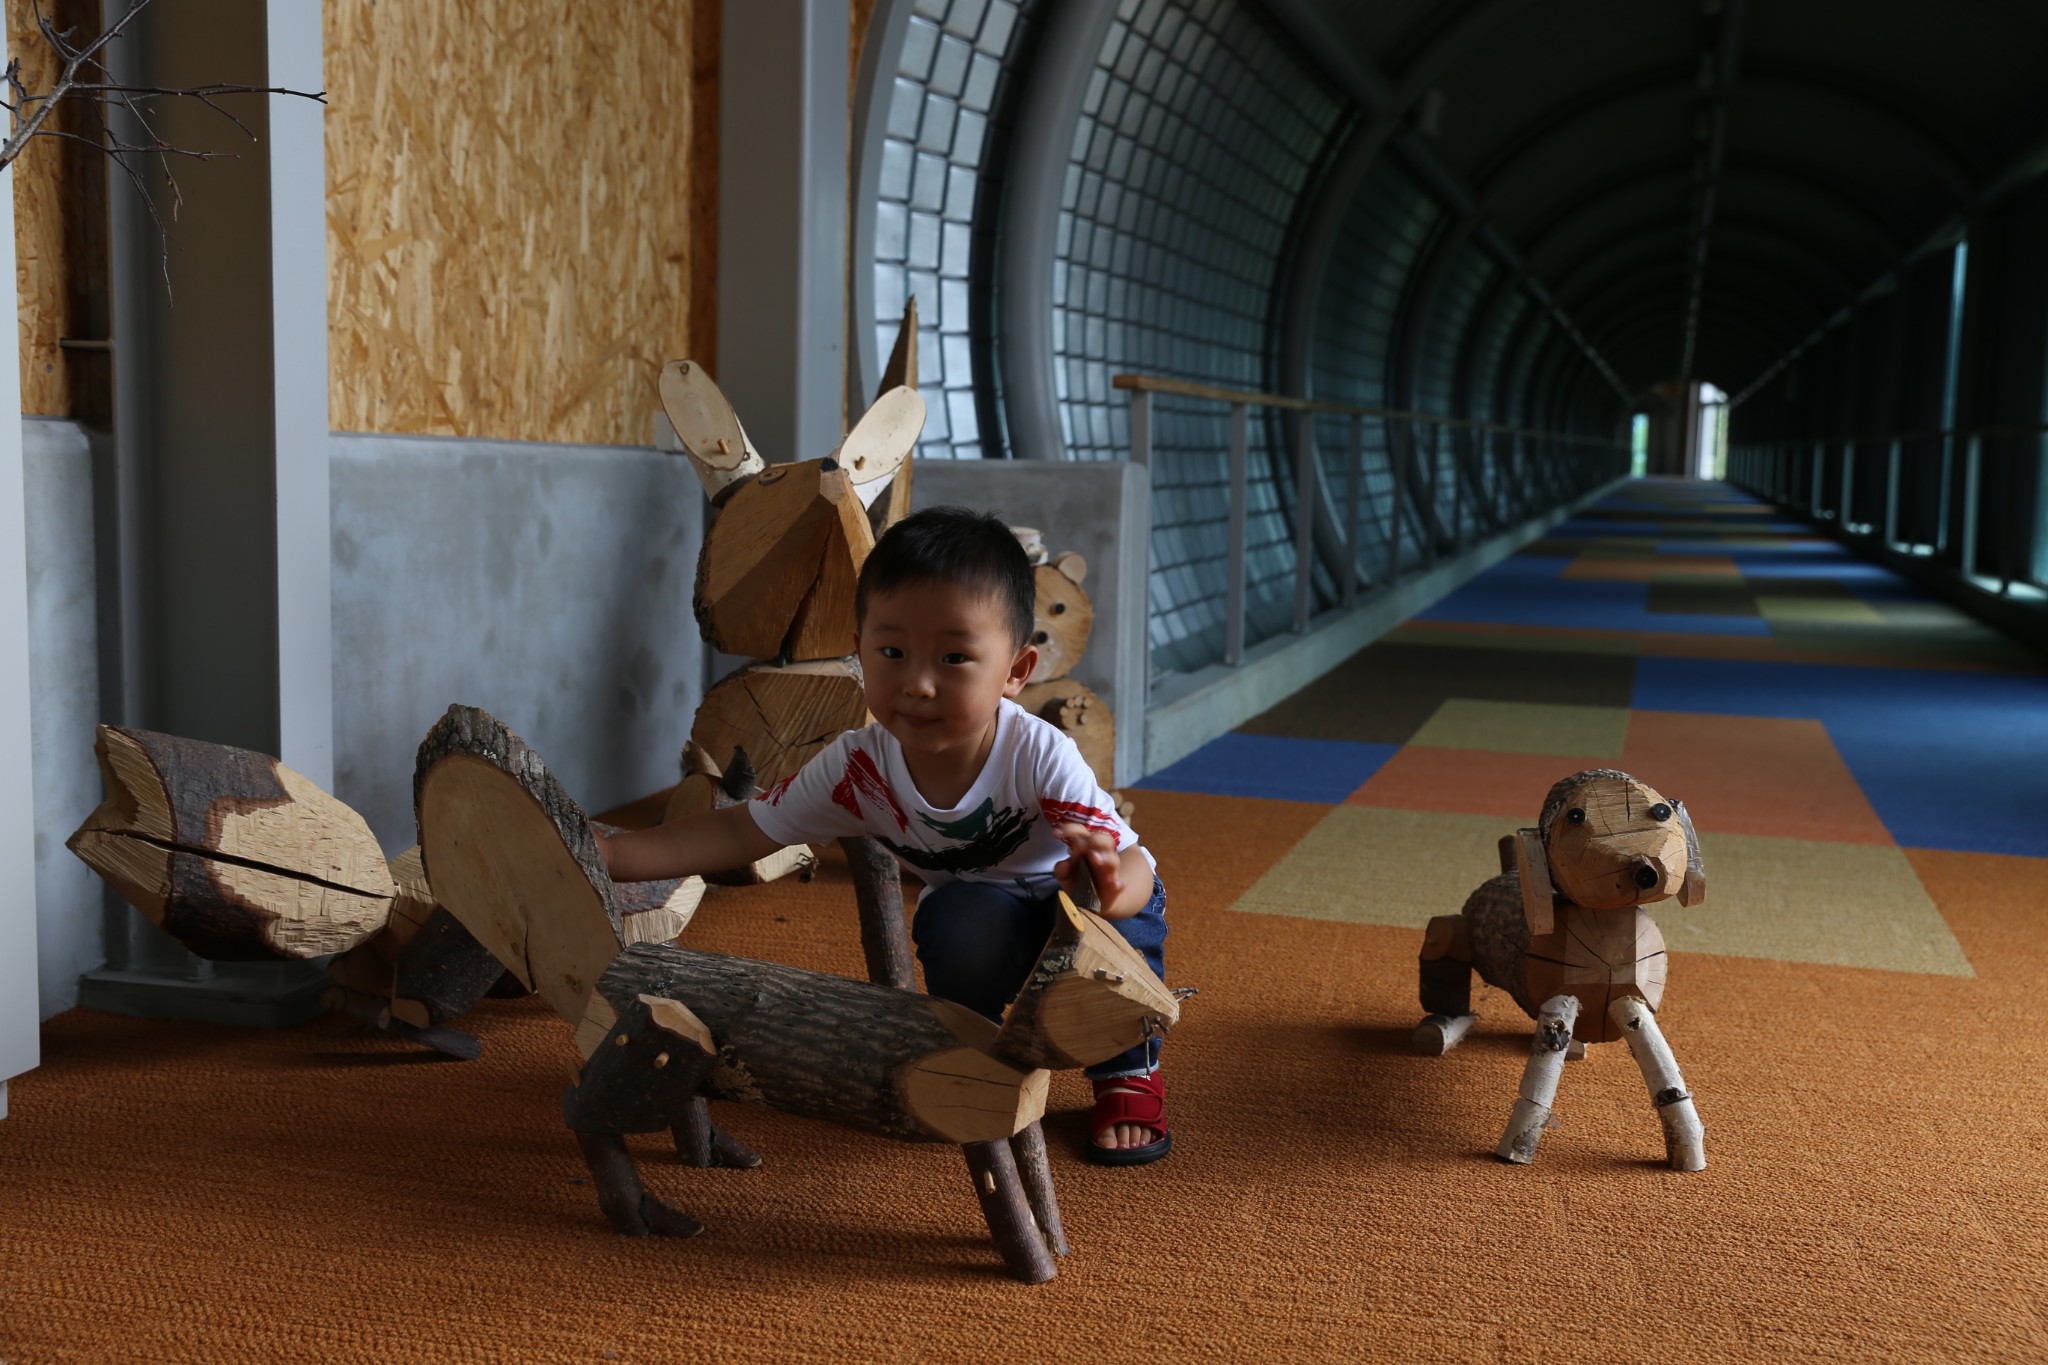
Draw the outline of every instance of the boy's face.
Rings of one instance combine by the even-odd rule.
[[[972,760],[979,759],[992,732],[999,700],[1018,696],[1038,659],[1035,647],[1015,647],[1006,615],[994,597],[944,582],[926,581],[871,595],[856,639],[869,711],[911,754]]]

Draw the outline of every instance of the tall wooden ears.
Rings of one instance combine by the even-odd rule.
[[[1538,829],[1525,827],[1514,835],[1515,870],[1519,878],[1526,920],[1532,937],[1550,934],[1555,930],[1555,891],[1548,871],[1547,854]]]
[[[1705,894],[1705,873],[1697,835],[1689,815],[1683,803],[1674,799],[1672,804],[1676,810],[1684,835],[1687,853],[1686,872],[1676,898],[1682,906],[1690,907],[1703,902]]]

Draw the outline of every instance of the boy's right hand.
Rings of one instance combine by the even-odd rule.
[[[1052,833],[1068,847],[1071,856],[1055,865],[1053,874],[1071,900],[1083,908],[1098,909],[1114,901],[1122,890],[1121,865],[1115,835],[1071,822],[1053,826]]]
[[[609,837],[598,836],[598,849],[611,876],[618,881],[649,881],[739,869],[775,851],[780,845],[760,832],[749,810],[750,803],[743,803],[683,817],[662,825]]]

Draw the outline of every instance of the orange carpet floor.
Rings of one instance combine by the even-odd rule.
[[[1675,953],[1662,1019],[1707,1126],[1707,1171],[1671,1173],[1640,1073],[1614,1045],[1566,1068],[1555,1127],[1526,1169],[1492,1159],[1527,1053],[1528,1023],[1502,992],[1482,992],[1474,1037],[1441,1059],[1411,1055],[1420,922],[1459,898],[1358,916],[1329,912],[1332,889],[1373,904],[1477,883],[1491,873],[1490,839],[1534,817],[1528,802],[1486,793],[1464,806],[1441,793],[1471,778],[1458,745],[1408,743],[1366,783],[1397,784],[1321,800],[1138,789],[1136,821],[1170,885],[1170,978],[1199,988],[1166,1052],[1176,1152],[1155,1167],[1111,1172],[1083,1163],[1080,1078],[1056,1076],[1048,1134],[1072,1252],[1051,1284],[1028,1288],[1002,1275],[956,1151],[897,1145],[757,1109],[717,1106],[720,1119],[767,1158],[753,1172],[683,1170],[654,1138],[633,1141],[648,1187],[709,1225],[694,1240],[624,1239],[608,1231],[556,1102],[576,1063],[567,1028],[536,1000],[488,1002],[466,1021],[487,1044],[478,1062],[446,1062],[338,1020],[276,1034],[71,1012],[45,1026],[43,1066],[14,1082],[0,1136],[0,1361],[795,1361],[2048,1360],[2048,857],[1915,847],[1843,786],[1842,760],[1804,729],[1773,748],[1786,818],[1819,813],[1779,843],[1712,808],[1741,804],[1744,777],[1674,741],[1662,710],[1615,741],[1631,763],[1678,765],[1701,784],[1690,800],[1710,852],[1708,905],[1663,918]],[[710,892],[684,944],[858,974],[851,883],[834,853],[813,883]],[[1774,893],[1832,857],[1838,882],[1883,857],[1902,904],[1784,938],[1821,901]],[[1475,744],[1489,713],[1416,709],[1415,735]],[[1605,709],[1583,696],[1554,704],[1560,744],[1597,742]],[[1583,767],[1565,750],[1545,765],[1511,753],[1512,789]],[[1340,852],[1379,848],[1379,871],[1346,871]],[[1714,881],[1717,836],[1732,880]],[[1714,748],[1761,741],[1722,730]]]

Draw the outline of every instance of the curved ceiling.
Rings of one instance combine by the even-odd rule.
[[[1385,0],[1299,0],[1407,101],[1430,95],[1425,135],[1435,155],[1469,187],[1486,222],[1516,251],[1633,391],[1684,375],[1738,392],[1953,222],[2048,135],[2048,5],[2035,0],[1954,0],[1934,11],[1918,0]]]

